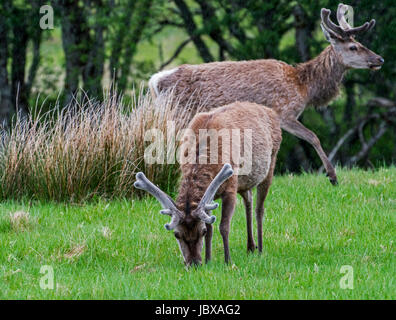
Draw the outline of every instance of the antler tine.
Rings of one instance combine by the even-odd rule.
[[[340,37],[344,36],[345,32],[340,26],[338,26],[331,21],[330,16],[331,11],[329,9],[323,8],[321,10],[321,15],[322,25],[329,31],[335,35]]]
[[[373,18],[369,23],[369,28],[368,26],[367,31],[370,31],[375,26],[376,22],[375,18],[374,20]]]
[[[218,189],[227,179],[233,175],[233,170],[231,164],[225,164],[223,167],[210,184],[200,202],[198,207],[205,210],[196,210],[197,217],[206,223],[211,224],[215,222],[216,218],[215,216],[211,216],[207,215],[205,211],[210,211],[216,209],[219,205],[216,203],[212,203],[215,195]]]
[[[207,224],[212,224],[216,221],[216,217],[212,215],[213,216],[209,216],[204,210],[198,210],[196,213],[196,218],[197,218],[203,221]]]
[[[156,198],[161,204],[164,209],[175,209],[177,210],[175,205],[172,199],[160,189],[156,186],[149,180],[147,178],[144,174],[143,172],[140,172],[136,174],[136,183],[135,181],[134,185],[136,188],[144,190],[148,192]]]
[[[346,11],[348,10],[348,6],[341,3],[338,5],[337,14],[337,20],[341,28],[345,31],[352,29],[352,28],[346,20],[345,15]]]
[[[375,21],[373,18],[370,22],[366,22],[361,26],[354,28],[351,29],[345,32],[349,35],[350,36],[351,36],[359,34],[364,33],[372,29],[375,25]]]
[[[172,214],[171,222],[164,225],[165,229],[169,231],[175,229],[175,227],[179,224],[181,219],[179,215],[175,214],[173,216]]]
[[[200,205],[205,205],[211,203],[218,189],[221,185],[223,183],[230,177],[233,175],[233,170],[231,165],[227,163],[226,163],[219,172],[210,184],[200,202]]]
[[[345,14],[349,8],[347,5],[340,3],[337,10],[337,19],[339,24],[345,33],[346,36],[352,36],[369,31],[373,28],[375,24],[375,20],[373,18],[370,22],[366,22],[362,25],[354,28],[346,21]]]
[[[143,172],[136,173],[136,180],[134,186],[139,189],[144,190],[148,192],[156,198],[161,204],[164,209],[159,212],[162,214],[168,215],[172,217],[170,224],[165,224],[165,228],[168,230],[172,230],[179,224],[182,217],[182,213],[178,210],[175,204],[171,198],[165,193],[151,182],[151,181],[147,179]]]

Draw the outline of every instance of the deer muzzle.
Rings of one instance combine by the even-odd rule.
[[[381,69],[381,68],[384,63],[384,59],[380,56],[377,55],[375,58],[371,59],[370,58],[369,64],[369,68],[372,70],[377,70]]]

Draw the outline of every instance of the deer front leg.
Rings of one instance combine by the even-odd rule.
[[[273,177],[276,162],[276,158],[278,150],[275,151],[272,156],[270,169],[267,176],[263,182],[257,186],[257,190],[256,192],[257,196],[256,203],[256,213],[257,229],[257,233],[258,241],[257,239],[259,253],[261,254],[263,249],[263,230],[264,208],[264,202],[268,194],[269,189],[271,185]]]
[[[256,248],[253,235],[253,221],[252,217],[253,213],[253,204],[252,193],[251,189],[246,191],[240,192],[244,202],[246,214],[247,230],[247,248],[248,252],[253,252]]]
[[[286,131],[308,142],[314,147],[322,162],[329,178],[330,182],[334,185],[338,184],[336,173],[334,168],[331,163],[328,159],[327,156],[323,150],[319,140],[315,133],[314,133],[308,129],[302,124],[297,120],[286,120],[282,121],[281,127]]]
[[[213,232],[213,228],[211,224],[206,224],[207,232],[205,236],[205,263],[208,263],[211,259],[211,245]]]
[[[232,193],[227,193],[222,196],[222,215],[220,225],[220,232],[223,240],[224,248],[224,253],[225,263],[230,263],[229,240],[229,236],[230,224],[232,216],[234,212],[236,201],[236,194]]]

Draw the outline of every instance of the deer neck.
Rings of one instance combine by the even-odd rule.
[[[315,58],[305,63],[302,63],[296,66],[298,79],[301,85],[306,86],[307,90],[307,104],[316,107],[325,106],[338,95],[339,90],[339,86],[347,69],[341,62],[340,58],[334,50],[332,46],[328,46],[324,51]]]

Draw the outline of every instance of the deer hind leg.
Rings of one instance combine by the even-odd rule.
[[[224,248],[224,254],[225,262],[228,263],[230,262],[229,241],[229,236],[230,224],[232,216],[233,215],[236,203],[236,193],[227,193],[222,196],[222,215],[220,225],[220,232],[223,240]]]
[[[246,213],[247,231],[247,248],[248,252],[252,252],[254,251],[256,247],[254,242],[253,229],[253,218],[252,220],[253,212],[253,203],[252,192],[251,190],[247,190],[240,193],[244,202],[245,209]]]
[[[324,166],[330,181],[334,185],[338,184],[336,173],[334,168],[322,148],[320,141],[317,136],[298,121],[293,119],[294,120],[286,120],[282,121],[282,129],[283,129],[299,138],[304,140],[311,144],[315,149],[321,160]]]

